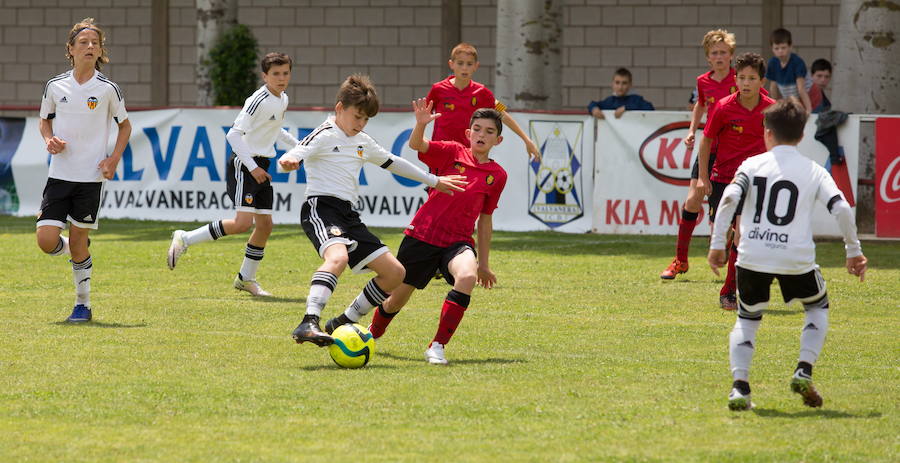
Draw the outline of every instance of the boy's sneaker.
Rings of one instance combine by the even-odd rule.
[[[432,342],[428,349],[425,352],[425,358],[430,364],[437,365],[444,365],[449,364],[445,357],[444,350],[444,346],[437,342]]]
[[[729,395],[728,404],[729,409],[733,411],[744,411],[752,409],[754,405],[751,400],[751,393],[743,394],[737,389],[733,387]]]
[[[344,314],[342,314],[337,317],[335,317],[327,321],[325,325],[325,329],[326,333],[330,335],[339,327],[345,324],[350,324],[354,323]]]
[[[187,251],[188,246],[184,241],[183,237],[186,232],[183,230],[176,230],[173,235],[170,247],[168,251],[167,262],[170,270],[174,269],[179,258],[182,255]]]
[[[720,306],[723,310],[732,311],[737,310],[737,299],[735,293],[728,293],[730,294],[720,295]]]
[[[89,322],[92,317],[91,309],[82,304],[78,304],[74,306],[72,313],[66,320],[67,322],[74,323],[80,323]]]
[[[333,338],[321,330],[319,326],[319,317],[314,315],[305,315],[302,321],[293,332],[292,336],[296,343],[301,343],[309,341],[321,347],[333,344]]]
[[[823,399],[814,386],[811,377],[804,374],[802,370],[797,369],[792,378],[790,385],[792,392],[799,394],[802,397],[804,405],[815,408],[823,406]]]
[[[660,275],[660,279],[670,280],[675,279],[677,274],[687,273],[689,269],[689,265],[687,261],[682,262],[675,257],[672,262]]]
[[[242,280],[238,275],[234,281],[234,288],[240,290],[248,292],[254,296],[261,297],[270,297],[273,295],[266,291],[259,285],[257,281],[253,280]]]

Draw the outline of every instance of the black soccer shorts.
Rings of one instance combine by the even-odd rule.
[[[249,212],[260,214],[272,214],[274,193],[271,183],[268,179],[262,185],[256,181],[247,168],[242,164],[237,156],[232,154],[226,169],[226,191],[238,211]],[[254,157],[254,161],[264,170],[268,170],[271,159],[264,157]]]
[[[44,191],[39,214],[36,220],[36,226],[53,226],[64,228],[67,221],[80,228],[93,229],[98,229],[98,217],[102,198],[103,182],[74,182],[52,178],[48,178]]]
[[[424,289],[435,276],[439,269],[444,278],[451,286],[455,284],[455,279],[450,273],[448,267],[451,260],[467,250],[476,251],[469,242],[457,242],[445,247],[435,246],[407,235],[402,241],[398,250],[397,258],[407,271],[403,282],[418,289]]]
[[[329,246],[340,243],[347,246],[350,267],[354,273],[361,273],[367,271],[366,265],[390,250],[378,238],[370,232],[365,224],[361,222],[359,214],[353,210],[350,202],[331,196],[311,196],[304,201],[301,211],[301,225],[306,234],[321,257]]]
[[[827,297],[826,285],[823,277],[818,267],[806,273],[797,275],[775,274],[754,271],[736,266],[736,279],[739,308],[738,314],[743,318],[757,319],[761,317],[770,299],[770,289],[773,279],[778,279],[783,300],[787,303],[797,300],[804,304],[818,303]]]

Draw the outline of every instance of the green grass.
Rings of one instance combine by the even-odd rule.
[[[670,283],[657,278],[674,251],[672,237],[573,235],[550,233],[496,233],[491,257],[500,284],[491,291],[476,289],[471,307],[447,351],[450,367],[428,366],[421,356],[434,331],[447,284],[436,282],[417,294],[378,343],[372,363],[359,371],[338,369],[323,348],[294,344],[289,335],[302,316],[309,278],[320,261],[297,225],[276,227],[258,278],[278,297],[259,301],[230,287],[242,258],[245,235],[191,247],[174,273],[165,267],[170,232],[182,224],[105,220],[93,239],[93,323],[76,327],[60,323],[72,309],[72,271],[65,259],[46,256],[35,245],[32,219],[0,217],[0,255],[7,268],[0,290],[0,461],[254,462],[259,461],[810,461],[897,461],[900,457],[898,406],[900,359],[900,245],[886,242],[863,243],[872,266],[863,285],[843,270],[843,246],[837,242],[819,243],[818,254],[832,302],[831,328],[814,376],[826,403],[820,411],[805,408],[787,385],[798,354],[803,308],[781,304],[774,286],[772,307],[764,318],[751,375],[756,411],[734,414],[725,407],[730,381],[726,340],[735,316],[717,308],[719,282],[705,266],[704,238],[694,239],[691,272]],[[352,300],[369,277],[344,274],[324,316],[334,316]],[[397,229],[375,230],[394,251],[403,235]]]

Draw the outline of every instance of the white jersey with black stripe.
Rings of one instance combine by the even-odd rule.
[[[40,111],[40,117],[51,121],[54,135],[66,142],[65,149],[58,154],[52,155],[50,159],[49,178],[78,182],[99,182],[103,180],[98,164],[108,155],[111,129],[111,122],[120,123],[128,118],[122,91],[116,84],[96,70],[92,77],[83,84],[79,84],[75,79],[71,70],[49,80],[44,88]]]
[[[250,155],[271,158],[275,156],[275,142],[283,128],[284,116],[290,100],[285,92],[281,92],[281,96],[276,96],[269,91],[265,84],[245,100],[243,108],[232,126],[243,133],[243,139],[251,151]]]
[[[812,233],[812,216],[816,202],[822,203],[830,210],[839,201],[843,201],[843,196],[829,173],[821,166],[801,154],[794,145],[780,145],[765,153],[749,158],[738,169],[732,182],[743,190],[737,266],[751,270],[776,274],[803,274],[815,269],[815,246]]]
[[[385,168],[392,162],[394,155],[382,147],[366,133],[362,132],[353,136],[347,136],[336,124],[331,116],[306,137],[293,149],[284,155],[303,161],[307,178],[306,196],[332,196],[355,203],[358,198],[358,182],[360,170],[366,161]]]

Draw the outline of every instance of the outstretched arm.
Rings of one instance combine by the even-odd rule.
[[[504,110],[501,112],[502,116],[502,122],[517,134],[521,138],[525,145],[530,158],[533,161],[538,161],[542,158],[539,150],[535,144],[528,136],[511,116]]]
[[[424,153],[428,151],[428,141],[424,137],[425,127],[432,121],[441,116],[441,112],[432,114],[433,102],[429,101],[424,98],[420,98],[416,100],[413,100],[412,104],[415,115],[416,123],[409,139],[408,146],[412,149],[418,152]]]

